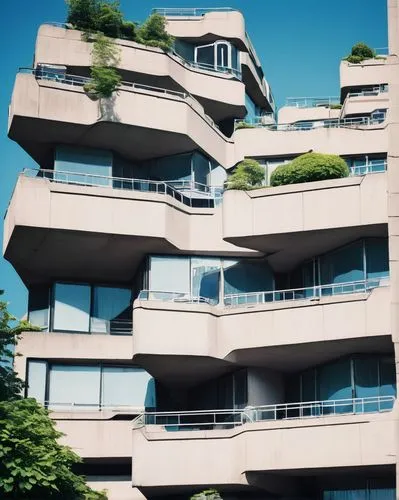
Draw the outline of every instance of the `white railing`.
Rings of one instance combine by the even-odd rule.
[[[378,47],[380,48],[375,48],[373,49],[376,55],[379,56],[388,56],[389,54],[389,48],[387,47]]]
[[[389,278],[377,278],[367,280],[355,281],[343,283],[330,284],[304,288],[281,290],[266,291],[232,294],[228,294],[224,296],[224,302],[226,306],[232,307],[236,307],[276,302],[282,302],[304,300],[317,300],[323,297],[337,295],[359,293],[367,293],[375,288],[389,284]]]
[[[232,12],[237,10],[230,7],[214,7],[216,8],[209,7],[203,8],[199,8],[193,7],[195,8],[153,8],[151,12],[156,13],[168,17],[199,17],[211,12]]]
[[[377,161],[361,165],[350,167],[350,176],[362,176],[371,173],[376,173],[383,172],[387,170],[387,160],[380,160],[382,161]]]
[[[143,407],[137,407],[129,405],[120,405],[118,404],[110,405],[98,403],[67,402],[48,401],[43,401],[45,406],[53,411],[65,412],[86,411],[108,411],[118,413],[125,413],[133,415],[138,415],[143,413]]]
[[[120,84],[119,89],[124,90],[128,89],[137,92],[144,92],[155,93],[163,96],[177,98],[184,100],[195,110],[199,112],[206,122],[216,130],[221,136],[222,134],[212,118],[206,114],[203,107],[191,94],[184,92],[176,91],[160,87],[151,86],[127,81],[122,81]],[[37,80],[44,80],[69,85],[82,87],[92,81],[91,78],[63,73],[54,69],[42,67],[36,68],[20,68],[18,73],[33,74]]]
[[[354,118],[336,119],[331,119],[299,122],[287,124],[264,124],[260,123],[250,124],[254,127],[261,127],[271,131],[307,131],[319,128],[353,128],[380,125],[385,121],[385,119],[366,117],[352,117]],[[245,121],[245,119],[241,121]]]
[[[242,409],[206,410],[174,412],[144,412],[132,421],[133,428],[154,425],[159,427],[153,431],[175,431],[229,429],[245,424],[268,421],[303,419],[354,414],[375,413],[391,411],[395,401],[395,396],[378,396],[373,397],[331,400],[288,403],[251,407]],[[151,431],[151,426],[146,430]]]
[[[143,290],[139,292],[138,300],[149,301],[159,301],[180,303],[195,304],[212,304],[212,299],[200,296],[192,295],[191,293],[183,292],[167,291],[147,290]]]
[[[242,75],[240,70],[233,68],[222,66],[216,66],[211,64],[201,63],[190,61],[185,59],[179,54],[173,50],[170,53],[170,55],[178,59],[180,63],[186,67],[194,69],[198,69],[202,71],[214,72],[224,74],[228,74],[232,75],[238,79],[241,79]]]
[[[326,97],[287,97],[285,106],[290,107],[304,108],[319,107],[327,107],[340,104],[340,98],[336,96],[330,96]]]
[[[33,178],[37,177],[47,179],[54,182],[66,184],[94,187],[100,187],[133,191],[146,192],[171,196],[175,200],[193,208],[212,208],[221,201],[223,192],[220,188],[210,186],[204,186],[200,197],[195,197],[196,192],[191,192],[190,195],[184,194],[167,182],[142,179],[126,178],[76,172],[42,169],[24,168],[21,175]],[[208,192],[204,191],[206,187],[208,188]]]

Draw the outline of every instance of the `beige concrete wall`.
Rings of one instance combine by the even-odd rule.
[[[223,211],[223,226],[224,238],[232,240],[237,237],[266,235],[319,230],[376,224],[387,223],[387,199],[386,194],[387,186],[386,173],[381,173],[359,177],[355,177],[260,189],[247,192],[241,191],[228,191],[224,194]],[[278,217],[265,216],[268,214],[279,214]],[[249,237],[247,243],[250,247]]]
[[[332,109],[328,107],[321,106],[313,107],[302,107],[288,106],[284,106],[279,109],[278,114],[278,123],[286,124],[290,124],[294,123],[298,121],[315,120],[321,120],[337,118],[340,116],[341,109]]]
[[[93,131],[98,123],[111,122],[146,129],[149,134],[159,131],[170,133],[169,141],[182,141],[182,152],[199,147],[224,167],[234,164],[234,146],[206,117],[202,106],[192,98],[185,99],[167,94],[124,87],[114,96],[109,110],[104,102],[102,111],[98,102],[91,100],[80,87],[43,80],[36,80],[32,74],[18,74],[15,83],[10,110],[10,132],[14,140],[25,141],[32,139],[27,134],[24,126],[13,125],[16,117],[25,117],[34,119],[37,127],[36,133],[48,131],[48,121],[62,122],[76,128],[76,132],[66,131],[67,142],[79,142],[83,145],[82,132],[75,127],[83,127],[84,133]],[[116,135],[109,134],[102,141],[103,146],[123,152],[126,144],[118,143],[118,134],[115,128]],[[100,142],[94,146],[101,147]],[[45,142],[42,137],[39,142]],[[92,136],[91,141],[96,139]]]
[[[27,359],[41,359],[64,360],[69,359],[82,360],[94,360],[113,361],[118,360],[131,361],[132,357],[132,336],[98,335],[44,332],[24,332],[19,340],[17,350],[22,355],[15,357],[14,361],[15,369],[21,379],[25,380]]]
[[[4,244],[5,253],[16,227],[33,227],[153,238],[158,238],[160,251],[167,242],[171,249],[175,248],[187,252],[201,251],[211,254],[221,252],[251,255],[252,251],[246,251],[222,240],[222,217],[221,208],[209,209],[193,209],[177,202],[171,196],[144,192],[107,188],[70,185],[54,182],[41,178],[30,178],[20,175],[5,219]],[[149,244],[153,250],[158,240],[151,240]]]
[[[180,59],[157,48],[148,47],[137,43],[125,40],[115,40],[120,50],[120,61],[118,68],[124,71],[140,74],[142,80],[147,74],[147,78],[158,78],[167,77],[173,80],[180,87],[193,95],[220,102],[231,106],[231,113],[237,112],[236,108],[245,107],[245,88],[242,82],[229,75],[203,71],[185,66]],[[92,44],[82,41],[81,32],[47,25],[41,25],[36,42],[35,65],[42,63],[79,67],[89,67],[91,63],[91,52]]]
[[[366,154],[378,152],[386,152],[388,147],[388,139],[385,124],[379,126],[356,128],[318,128],[311,130],[273,131],[265,128],[247,129],[238,129],[234,134],[236,161],[245,157],[259,157],[293,155],[303,154],[311,150],[317,152],[344,155]]]
[[[130,480],[124,479],[119,480],[112,477],[106,476],[100,477],[102,476],[96,477],[89,476],[87,482],[90,487],[98,491],[106,490],[108,500],[144,500],[146,497],[140,493],[139,489],[132,488],[132,484]]]
[[[388,83],[390,70],[385,59],[371,59],[363,61],[361,64],[352,64],[345,61],[341,61],[340,66],[340,83],[341,89],[370,85],[377,85],[385,83]]]
[[[298,469],[310,469],[395,464],[395,445],[392,439],[394,428],[393,413],[368,415],[328,417],[302,420],[276,421],[247,424],[234,430],[175,432],[157,432],[156,427],[149,426],[145,428],[133,430],[133,486],[195,485],[204,484],[246,484],[245,471],[264,471]],[[153,470],[159,471],[154,475]]]
[[[229,308],[138,300],[134,304],[134,321],[133,356],[144,354],[171,356],[202,356],[230,360],[232,354],[249,349],[257,349],[263,347],[286,346],[316,342],[333,341],[389,335],[390,331],[389,306],[390,302],[390,287],[380,287],[366,294],[339,295],[321,298],[319,302],[310,300],[270,303],[234,308]]]
[[[132,454],[132,443],[129,437],[131,426],[130,420],[56,420],[57,431],[58,430],[66,435],[61,438],[60,442],[69,446],[83,459],[92,458],[131,458]]]
[[[345,104],[342,113],[343,119],[349,115],[354,115],[364,113],[371,113],[377,109],[389,109],[389,92],[385,92],[375,96],[356,96],[350,97],[345,100]]]

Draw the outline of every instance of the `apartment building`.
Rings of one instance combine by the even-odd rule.
[[[78,31],[61,24],[43,24],[38,31],[33,67],[23,69],[17,74],[9,112],[9,135],[38,163],[37,169],[26,169],[19,175],[4,222],[4,253],[29,290],[28,319],[43,330],[23,334],[15,367],[27,384],[26,394],[49,407],[64,439],[84,460],[80,470],[94,488],[107,488],[110,500],[184,498],[212,486],[227,500],[256,499],[390,500],[396,497],[397,427],[395,348],[399,333],[399,151],[399,0],[388,0],[389,48],[384,57],[355,64],[340,62],[340,97],[290,99],[277,113],[273,96],[245,27],[243,15],[234,9],[159,9],[176,44],[171,52],[120,39],[122,85],[117,93],[105,102],[92,101],[83,90],[91,63],[91,48]],[[269,188],[272,170],[309,150],[339,155],[347,161],[351,175],[345,178]],[[244,158],[254,158],[265,168],[264,188],[251,191],[222,191],[228,173]]]

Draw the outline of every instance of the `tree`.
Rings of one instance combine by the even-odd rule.
[[[72,467],[81,461],[80,457],[67,447],[59,444],[57,440],[63,435],[55,429],[55,423],[50,419],[48,411],[37,403],[35,399],[22,399],[21,392],[24,385],[15,372],[13,366],[14,349],[21,333],[27,330],[41,330],[25,321],[17,321],[8,311],[6,302],[0,301],[0,471],[0,498],[5,500],[9,499],[44,500],[48,499],[89,500],[106,500],[106,495],[93,490],[86,485],[84,478],[73,473]]]
[[[150,46],[159,47],[165,50],[169,50],[172,46],[174,41],[174,37],[167,33],[166,28],[166,21],[165,17],[157,13],[154,13],[141,25],[138,31],[137,40],[140,43]]]
[[[248,190],[256,188],[261,187],[265,177],[265,172],[261,165],[257,161],[253,159],[246,159],[238,164],[233,174],[230,175],[227,181],[227,189]]]
[[[95,29],[96,21],[98,10],[98,0],[66,0],[68,9],[67,19],[67,23],[71,24],[76,28],[85,31],[91,31]]]
[[[119,2],[115,2],[107,3],[105,2],[98,5],[95,21],[95,26],[96,30],[101,32],[105,35],[113,38],[117,38],[121,36],[121,30],[123,23],[123,15],[119,7]]]

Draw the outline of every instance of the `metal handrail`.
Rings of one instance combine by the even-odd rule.
[[[172,291],[152,290],[141,290],[138,297],[138,300],[150,301],[154,300],[159,301],[180,303],[195,304],[211,304],[212,300],[206,297],[192,295],[191,293],[183,292]]]
[[[185,100],[194,109],[200,112],[205,121],[221,134],[219,128],[211,117],[205,113],[203,106],[188,92],[184,92],[176,91],[160,87],[151,86],[127,81],[122,81],[119,86],[119,89],[132,89],[136,91],[152,92],[168,96],[176,97]],[[34,75],[36,79],[51,81],[58,83],[82,87],[86,84],[91,82],[92,78],[58,72],[54,68],[54,70],[42,68],[30,68],[23,67],[19,68],[19,73],[31,74]]]
[[[241,71],[237,69],[223,66],[216,66],[211,64],[194,62],[185,59],[179,54],[173,50],[168,53],[172,56],[178,59],[180,63],[189,68],[197,69],[210,72],[214,72],[224,74],[230,74],[237,78],[237,79],[241,79],[242,75]]]
[[[44,405],[54,411],[109,411],[121,413],[138,414],[142,414],[143,410],[143,406],[141,407],[137,407],[129,405],[110,405],[98,403],[64,402],[57,402],[48,400],[43,402]]]
[[[222,192],[220,188],[209,186],[209,193],[201,192],[201,197],[197,198],[184,194],[167,182],[142,179],[116,177],[103,175],[45,169],[24,168],[20,175],[27,177],[35,177],[47,179],[51,181],[59,183],[83,186],[119,189],[132,191],[149,192],[156,194],[167,195],[184,204],[193,208],[214,208],[217,203],[222,200]]]
[[[228,294],[224,296],[224,304],[229,307],[234,307],[275,302],[281,302],[303,300],[315,300],[325,296],[359,293],[368,293],[373,289],[382,286],[386,286],[389,281],[389,277],[384,278],[379,278],[341,283],[320,285],[309,287],[292,289],[252,292],[246,293]]]
[[[267,124],[259,123],[249,124],[256,128],[263,128],[272,131],[307,131],[322,128],[348,128],[366,126],[380,125],[386,120],[375,119],[368,117],[356,117],[352,118],[338,119],[339,118],[311,121],[313,120],[286,124]],[[245,119],[240,121],[245,121]]]
[[[383,172],[387,170],[387,160],[383,160],[379,161],[363,164],[365,165],[357,165],[350,168],[350,176],[362,176],[367,174]]]
[[[167,17],[183,16],[186,17],[199,17],[211,12],[233,12],[238,10],[231,7],[214,7],[216,8],[209,7],[203,8],[199,8],[193,7],[195,8],[154,8],[150,11],[153,13],[157,13]]]
[[[336,104],[340,104],[340,98],[336,96],[329,96],[327,97],[287,97],[285,105],[287,107],[292,107],[303,108],[328,106]]]
[[[153,425],[158,426],[158,430],[169,431],[190,430],[208,430],[233,428],[244,424],[268,421],[303,419],[353,414],[376,413],[391,411],[395,401],[395,396],[376,396],[374,397],[312,401],[256,406],[250,406],[240,409],[218,409],[210,410],[154,412],[150,411],[143,412],[132,421],[133,428]]]

